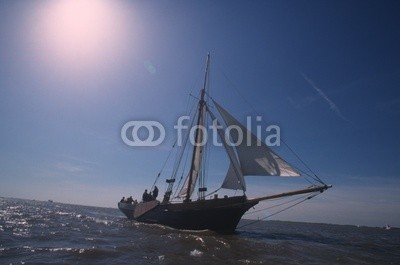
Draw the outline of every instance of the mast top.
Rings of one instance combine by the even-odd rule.
[[[201,91],[201,101],[204,101],[204,97],[207,87],[209,71],[210,55],[210,53],[207,54],[206,63],[205,74],[203,87]]]

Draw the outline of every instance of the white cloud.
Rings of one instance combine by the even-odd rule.
[[[352,123],[350,120],[343,116],[343,115],[339,109],[333,101],[318,87],[316,85],[313,80],[312,80],[303,73],[301,73],[301,74],[306,81],[316,90],[319,95],[320,96],[328,103],[331,110],[338,116],[342,119],[347,122]]]

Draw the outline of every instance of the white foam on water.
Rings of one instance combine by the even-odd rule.
[[[191,251],[190,252],[190,256],[199,257],[201,257],[203,254],[203,252],[196,249],[195,249]]]

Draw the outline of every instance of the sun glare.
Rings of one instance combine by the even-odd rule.
[[[117,54],[124,37],[124,29],[126,26],[121,6],[118,6],[118,1],[106,0],[60,0],[58,1],[49,1],[39,13],[37,26],[34,37],[38,39],[40,43],[40,51],[45,58],[53,64],[55,63],[64,68],[72,69],[94,67],[105,62]]]

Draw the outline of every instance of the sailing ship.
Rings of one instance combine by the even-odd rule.
[[[183,150],[178,153],[172,176],[166,179],[167,188],[161,201],[155,199],[148,201],[129,203],[122,201],[118,203],[118,207],[128,218],[139,222],[163,225],[178,229],[193,230],[210,230],[226,234],[233,233],[242,217],[246,212],[260,202],[280,198],[303,194],[312,194],[321,193],[331,187],[315,175],[313,179],[317,182],[310,186],[296,190],[253,198],[248,198],[246,194],[246,183],[245,176],[273,176],[294,177],[301,176],[300,170],[291,165],[277,154],[235,118],[223,107],[208,95],[208,87],[210,54],[208,54],[206,63],[204,81],[197,103],[197,108],[192,120],[196,122],[196,129],[194,135],[195,144],[191,146],[191,154]],[[206,194],[207,190],[205,181],[207,171],[205,167],[204,158],[207,150],[204,146],[203,141],[205,137],[203,129],[198,129],[205,125],[208,114],[216,128],[225,128],[232,126],[241,130],[242,135],[238,134],[238,130],[229,130],[228,138],[221,129],[217,130],[219,138],[229,159],[229,167],[220,188],[213,192]],[[178,169],[185,154],[190,157],[190,166],[183,185],[176,185]],[[242,195],[226,196],[219,198],[217,193],[219,189],[227,189],[241,191]],[[213,113],[214,108],[219,112],[220,119]],[[192,197],[197,186],[197,199]],[[160,175],[159,173],[152,188],[154,187]],[[185,141],[187,143],[188,134]]]

